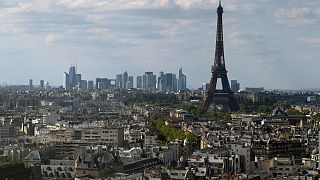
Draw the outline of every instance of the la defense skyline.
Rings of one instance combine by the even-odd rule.
[[[76,65],[70,65],[68,72],[64,72],[63,83],[62,87],[66,90],[92,90],[97,89],[102,90],[119,89],[126,90],[130,89],[135,88],[152,92],[172,92],[183,91],[187,90],[187,76],[183,72],[182,68],[179,69],[178,76],[174,73],[161,71],[160,70],[158,78],[155,72],[148,71],[141,75],[136,76],[134,81],[134,76],[131,75],[126,71],[120,74],[116,74],[114,78],[106,77],[97,77],[93,80],[86,80],[82,78],[82,74],[78,73]],[[31,79],[29,81],[29,87],[31,87],[30,83]]]

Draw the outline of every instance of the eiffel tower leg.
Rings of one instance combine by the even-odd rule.
[[[226,74],[223,74],[221,78],[222,85],[224,93],[225,92],[231,92],[231,91],[228,79]]]
[[[230,96],[229,97],[229,106],[231,111],[238,111],[240,108],[234,96],[234,95]]]
[[[215,89],[216,91],[217,78],[213,76],[211,79],[208,92],[207,91],[207,96],[204,103],[203,107],[205,111],[207,111],[209,107],[213,102],[213,96]]]

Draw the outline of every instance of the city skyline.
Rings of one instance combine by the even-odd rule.
[[[136,76],[136,83],[134,80],[134,76],[132,76],[126,71],[121,74],[117,74],[112,77],[96,77],[94,84],[94,80],[90,80],[84,79],[81,73],[77,71],[77,65],[70,65],[68,73],[64,71],[63,86],[58,86],[68,91],[71,90],[91,90],[95,89],[106,90],[119,89],[126,90],[135,88],[140,89],[151,92],[157,92],[155,91],[166,92],[172,92],[183,91],[187,90],[187,76],[183,73],[183,69],[180,67],[178,77],[175,73],[165,72],[161,71],[158,76],[152,72],[146,72],[142,75]],[[29,90],[33,89],[33,79],[29,79]],[[45,86],[40,86],[41,89]],[[40,85],[42,81],[44,80],[41,80]]]
[[[109,3],[97,0],[79,1],[62,0],[58,1],[47,0],[43,1],[35,0],[25,2],[16,0],[14,1],[5,1],[0,5],[2,24],[0,28],[1,42],[0,50],[2,67],[0,84],[27,84],[28,79],[32,79],[35,85],[42,79],[58,86],[63,84],[61,74],[69,64],[78,64],[79,70],[85,75],[83,79],[94,79],[98,77],[112,77],[118,73],[127,70],[131,75],[136,76],[147,71],[160,72],[159,67],[166,72],[174,72],[182,66],[188,77],[188,82],[192,88],[200,87],[202,83],[210,81],[210,66],[213,62],[216,18],[215,10],[218,0],[206,1],[202,0],[188,1],[143,1],[145,2],[120,0]],[[246,0],[233,1],[222,1],[225,11],[225,48],[227,68],[230,72],[229,79],[236,79],[240,82],[242,87],[258,87],[262,86],[271,89],[287,89],[320,88],[315,79],[320,76],[318,69],[320,65],[317,59],[320,55],[317,50],[320,45],[318,27],[320,20],[320,4],[314,1],[283,0],[285,1],[265,0],[250,1]],[[306,69],[302,66],[306,62]]]

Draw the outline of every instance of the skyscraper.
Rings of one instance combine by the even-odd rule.
[[[182,91],[186,90],[187,83],[186,80],[187,82],[186,74],[185,76],[182,72],[182,68],[180,68],[179,71],[178,87],[178,91],[182,90]]]
[[[87,83],[87,87],[88,85],[87,89],[89,90],[93,90],[94,88],[93,89],[94,85],[94,84],[92,80],[89,80]]]
[[[157,87],[160,92],[165,92],[166,90],[166,77],[164,73],[164,71],[163,73],[161,70],[160,75],[158,78],[158,87]]]
[[[44,82],[45,89],[50,89],[50,87],[49,82],[45,81],[47,82]]]
[[[231,80],[231,91],[234,92],[238,92],[240,89],[240,83],[237,82],[237,80]]]
[[[100,82],[98,82],[98,89],[101,90],[107,90],[108,87],[107,86],[106,82],[102,81]]]
[[[64,72],[64,86],[65,90],[70,90],[71,88],[70,80],[69,75],[68,73]],[[43,83],[43,88],[44,86],[44,81]]]
[[[104,89],[109,89],[111,85],[111,80],[107,78],[96,78],[96,89]],[[101,86],[100,88],[99,88],[99,84],[101,83],[100,87]]]
[[[142,89],[142,76],[137,76],[137,82],[136,80],[137,85],[137,89]]]
[[[81,80],[80,83],[79,88],[82,90],[87,90],[87,80]]]
[[[121,88],[125,90],[127,89],[128,75],[127,71],[125,71],[122,75],[122,87]]]
[[[71,65],[69,69],[69,79],[70,89],[73,89],[75,87],[76,83],[76,69],[74,65]]]
[[[133,76],[128,76],[127,87],[127,89],[132,89],[133,87]]]
[[[40,89],[44,89],[44,80],[40,80]]]
[[[29,79],[29,90],[32,90],[33,88],[33,80],[31,79]]]
[[[165,92],[175,92],[177,89],[177,82],[176,75],[172,73],[166,73],[165,75],[166,83]]]
[[[76,74],[76,67],[73,65],[71,65],[69,69],[69,73],[64,72],[64,88],[67,90],[71,90],[75,88],[80,86],[81,78],[81,74]]]
[[[145,74],[143,76],[143,89],[150,92],[154,92],[156,89],[156,85],[157,81],[156,79],[156,75],[153,74],[153,72],[145,72]]]
[[[81,81],[82,79],[81,78],[81,74],[76,74],[75,86],[80,86]]]
[[[177,83],[176,74],[170,73],[166,73],[160,72],[160,77],[158,79],[158,90],[161,92],[176,92],[177,90]]]
[[[116,74],[116,87],[117,89],[121,89],[122,88],[122,84],[123,82],[122,81],[123,77],[122,79],[122,74],[118,74],[117,76]]]

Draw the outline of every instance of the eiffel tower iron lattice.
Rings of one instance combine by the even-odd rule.
[[[225,65],[224,51],[223,36],[223,26],[222,19],[223,9],[221,5],[221,0],[220,0],[219,5],[217,9],[217,13],[218,17],[217,21],[216,44],[215,56],[214,63],[211,70],[212,70],[212,75],[210,83],[208,92],[206,94],[205,99],[203,104],[203,108],[207,111],[211,104],[216,105],[223,105],[223,109],[226,111],[235,111],[239,110],[239,106],[235,98],[233,93],[230,88],[230,86],[227,75],[227,71]],[[221,79],[222,86],[222,90],[218,90],[217,87],[217,79]]]

